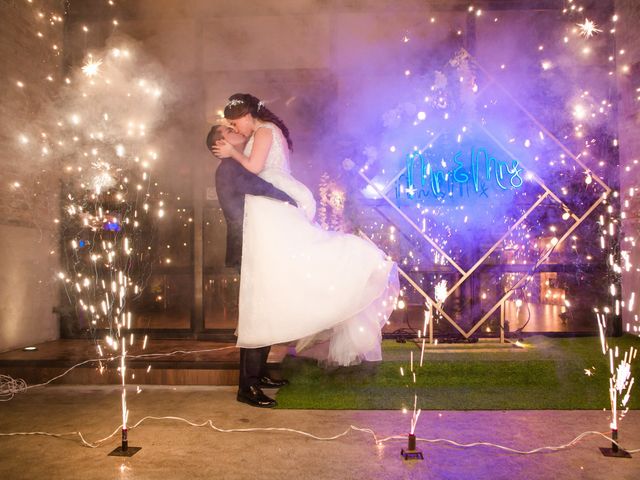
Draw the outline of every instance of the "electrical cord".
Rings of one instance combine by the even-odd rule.
[[[289,432],[304,436],[321,441],[335,440],[347,435],[351,430],[367,433],[372,435],[377,446],[392,440],[405,439],[407,435],[394,435],[379,439],[372,429],[359,427],[351,425],[343,432],[333,436],[325,437],[317,436],[311,433],[283,427],[224,429],[213,424],[212,420],[196,423],[180,417],[170,416],[160,417],[146,416],[128,428],[133,430],[147,420],[170,420],[179,421],[195,427],[203,427],[207,426],[220,433],[241,433],[265,431]],[[463,448],[486,446],[492,447],[512,453],[525,455],[538,453],[544,451],[556,451],[572,447],[587,436],[598,435],[622,448],[618,443],[604,433],[593,431],[588,431],[582,433],[568,443],[560,446],[547,446],[525,451],[488,442],[476,442],[464,444],[452,440],[441,438],[436,439],[416,438],[417,441],[429,443],[446,443]],[[25,392],[29,389],[45,386],[64,376],[76,368],[91,362],[110,361],[116,360],[122,357],[121,355],[105,358],[89,359],[72,366],[60,375],[56,376],[44,383],[29,385],[22,379],[15,379],[7,375],[0,375],[0,401],[8,401],[17,393]],[[110,435],[93,442],[87,441],[83,434],[78,431],[63,433],[53,433],[40,431],[0,433],[0,436],[25,436],[38,435],[59,438],[78,436],[85,447],[96,448],[114,437],[119,431],[122,426],[118,426]],[[203,353],[235,348],[231,346],[190,351],[179,350],[165,353],[153,353],[127,356],[131,359],[161,357],[182,354]],[[640,448],[626,451],[632,453],[640,452]]]
[[[341,433],[331,436],[319,436],[305,431],[282,427],[243,428],[224,429],[215,425],[210,419],[199,423],[190,421],[181,417],[171,416],[158,417],[154,416],[145,416],[128,429],[133,430],[148,420],[171,420],[181,422],[196,427],[208,427],[219,433],[281,432],[293,433],[320,441],[332,441],[348,435],[352,431],[366,433],[372,436],[376,445],[382,445],[393,440],[406,440],[408,435],[392,435],[379,439],[374,430],[351,425]],[[416,441],[434,444],[443,443],[462,448],[489,447],[520,455],[530,455],[548,451],[554,452],[570,448],[589,436],[599,436],[625,450],[620,444],[604,433],[595,431],[587,431],[580,434],[569,442],[558,446],[545,446],[527,450],[521,450],[489,442],[482,441],[469,443],[461,443],[453,440],[442,438],[433,439],[417,437]],[[59,434],[39,431],[33,432],[22,432],[0,433],[0,436],[25,436],[38,435],[59,438],[78,436],[85,447],[92,448],[97,448],[117,435],[120,430],[120,424],[110,435],[94,442],[87,441],[83,434],[78,431]],[[640,452],[640,449],[626,450],[629,454]]]
[[[89,363],[96,362],[104,362],[117,360],[122,358],[122,355],[91,359],[86,360],[72,366],[60,374],[43,383],[30,385],[24,380],[19,378],[15,379],[7,375],[0,374],[0,401],[10,401],[17,393],[23,393],[32,388],[43,387],[66,375],[76,368]],[[153,358],[183,354],[204,353],[236,348],[235,346],[228,346],[216,348],[189,351],[180,350],[164,353],[153,353],[134,355],[126,355],[127,359]]]

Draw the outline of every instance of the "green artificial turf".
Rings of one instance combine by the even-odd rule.
[[[418,408],[456,410],[575,409],[596,409],[609,408],[609,360],[602,354],[599,337],[553,339],[539,336],[526,339],[526,348],[501,348],[491,344],[474,344],[462,349],[459,345],[440,346],[426,350],[423,367],[419,367],[420,347],[413,343],[383,342],[383,361],[345,368],[323,369],[310,359],[287,357],[282,366],[282,372],[292,383],[277,393],[279,408],[294,409],[413,409],[414,394],[418,395]],[[631,346],[640,348],[640,338],[631,335],[609,340],[623,352]],[[640,408],[637,391],[632,391],[630,406],[634,410]],[[414,354],[415,385],[410,370],[409,361],[412,349]],[[594,375],[587,376],[584,369],[589,369]],[[631,373],[639,371],[635,362]],[[405,376],[399,372],[402,366]]]

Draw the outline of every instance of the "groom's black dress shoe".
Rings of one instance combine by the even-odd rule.
[[[242,402],[248,404],[252,406],[263,408],[271,408],[276,406],[277,402],[264,394],[261,389],[257,386],[252,386],[247,390],[239,390],[237,396],[237,401]]]
[[[264,388],[279,388],[288,385],[289,381],[285,379],[279,380],[271,378],[267,376],[264,376],[259,378],[259,387]]]

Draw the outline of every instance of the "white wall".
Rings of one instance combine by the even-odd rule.
[[[58,284],[54,278],[58,262],[56,248],[49,235],[43,236],[36,228],[6,225],[1,225],[0,230],[0,302],[0,351],[24,346],[58,338],[59,331],[57,318],[51,310],[58,302]]]
[[[64,15],[64,0],[43,0],[36,5],[25,2],[0,2],[0,17],[2,21],[0,32],[0,58],[2,62],[2,87],[0,91],[0,345],[0,351],[58,338],[58,319],[51,311],[58,303],[57,293],[59,286],[54,279],[58,263],[57,250],[58,230],[53,218],[59,215],[59,166],[40,153],[37,146],[39,133],[38,122],[41,110],[51,98],[57,82],[62,82],[61,73],[62,57],[52,45],[62,46],[63,22],[50,23],[50,14]],[[21,145],[18,136],[28,131],[30,135],[29,145]],[[54,81],[46,80],[50,74]]]

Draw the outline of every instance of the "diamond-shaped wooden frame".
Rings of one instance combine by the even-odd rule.
[[[544,251],[531,270],[534,271],[546,260],[556,246],[564,242],[583,221],[605,200],[612,190],[608,185],[575,155],[530,112],[503,86],[467,52],[474,65],[481,70],[489,81],[484,89],[493,84],[499,88],[513,103],[516,107],[557,145],[568,157],[572,159],[588,173],[595,182],[603,188],[603,192],[593,204],[580,216],[573,212],[544,182],[541,178],[532,172],[528,172],[533,180],[543,188],[544,192],[532,205],[483,255],[471,268],[465,270],[461,267],[428,235],[424,232],[388,197],[387,193],[400,176],[405,173],[406,168],[402,169],[382,190],[360,169],[359,175],[425,240],[454,268],[462,275],[447,293],[447,297],[457,289],[475,272],[512,232],[516,228],[546,199],[550,198],[559,204],[562,209],[575,221],[560,238],[556,244]],[[469,331],[465,331],[452,317],[405,272],[399,268],[399,272],[407,281],[426,301],[432,318],[433,309],[437,310],[463,337],[468,338],[476,332],[491,316],[499,307],[501,325],[500,340],[504,342],[504,307],[505,303],[530,274],[524,274],[480,319],[475,322]],[[514,155],[489,131],[481,125],[482,130],[511,158],[515,159]],[[429,340],[433,343],[433,322],[429,321]]]

